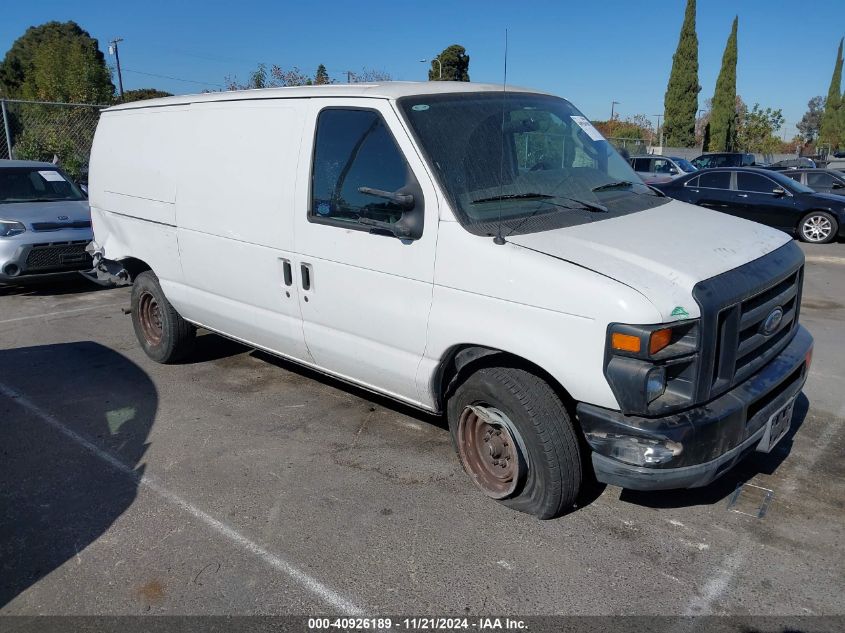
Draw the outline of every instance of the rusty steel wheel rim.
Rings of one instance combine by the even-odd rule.
[[[163,337],[163,327],[160,307],[155,297],[150,292],[144,291],[139,298],[138,310],[139,312],[139,321],[146,341],[151,345],[158,345],[161,341]]]
[[[457,437],[459,454],[464,468],[479,488],[492,498],[499,499],[505,498],[513,494],[527,469],[524,446],[513,424],[501,411],[483,406],[472,405],[465,408],[459,419]]]

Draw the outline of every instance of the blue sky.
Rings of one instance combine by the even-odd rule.
[[[599,2],[515,2],[454,0],[450,2],[358,1],[354,2],[261,0],[169,0],[75,0],[5,1],[0,22],[0,54],[29,26],[52,20],[74,20],[100,40],[101,48],[115,35],[125,38],[120,48],[125,88],[154,87],[177,93],[190,93],[221,85],[228,74],[244,79],[260,60],[312,72],[320,62],[340,81],[347,69],[376,68],[389,72],[396,80],[425,80],[427,66],[417,60],[431,57],[450,44],[462,43],[471,55],[470,74],[473,81],[501,82],[505,28],[509,28],[509,83],[547,90],[568,98],[592,119],[608,119],[612,100],[621,102],[617,109],[623,117],[638,114],[652,115],[663,112],[663,97],[684,12],[685,1],[639,2],[632,0],[603,0]],[[791,138],[811,96],[827,93],[838,41],[845,33],[845,1],[815,0],[801,4],[791,0],[699,0],[697,10],[700,72],[700,109],[712,93],[733,16],[739,14],[738,92],[747,103],[782,108],[787,121],[786,132]],[[199,82],[191,83],[143,75],[137,71]]]

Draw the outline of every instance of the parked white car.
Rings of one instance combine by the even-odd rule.
[[[813,339],[797,322],[804,256],[785,234],[758,224],[671,200],[644,185],[621,156],[569,102],[547,94],[495,85],[428,82],[317,86],[182,96],[119,105],[103,112],[92,149],[90,191],[96,241],[93,250],[100,274],[133,279],[132,318],[141,347],[157,362],[173,362],[188,354],[199,326],[431,412],[445,412],[461,464],[482,492],[512,507],[547,519],[573,507],[586,468],[602,481],[639,490],[705,486],[754,449],[768,451],[789,429],[793,406],[807,375]]]

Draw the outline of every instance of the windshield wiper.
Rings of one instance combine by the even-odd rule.
[[[546,199],[555,197],[547,194],[537,193],[516,193],[512,194],[503,194],[489,197],[481,198],[472,201],[473,204],[479,203],[517,199]]]
[[[596,192],[608,190],[623,187],[633,186],[634,182],[622,180],[620,181],[615,181],[603,184],[595,187],[591,189],[592,192]]]
[[[549,204],[559,208],[570,209],[575,209],[580,208],[567,205],[560,204],[550,201],[555,198],[566,200],[576,203],[582,208],[589,211],[606,213],[609,210],[603,205],[565,196],[560,196],[538,193],[521,193],[517,194],[506,194],[473,200],[472,204],[499,201],[504,201],[518,199],[533,199],[545,204]]]
[[[2,200],[2,202],[11,203],[21,203],[44,202],[50,202],[57,201],[70,200],[65,198],[28,198],[26,199],[10,199]]]

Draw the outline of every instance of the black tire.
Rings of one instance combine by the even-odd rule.
[[[799,224],[798,229],[799,238],[804,242],[820,244],[831,242],[836,238],[839,229],[837,219],[831,214],[824,211],[811,211],[802,218]]]
[[[152,360],[164,364],[176,362],[186,357],[194,348],[196,328],[180,316],[166,298],[155,274],[151,271],[146,271],[139,274],[134,280],[131,297],[132,319],[135,333],[142,348]]]
[[[525,370],[508,367],[488,367],[480,369],[468,377],[454,392],[447,404],[447,415],[453,443],[465,470],[481,489],[508,507],[545,519],[553,518],[573,508],[582,483],[582,458],[576,433],[564,404],[555,392],[545,381]],[[461,427],[461,418],[471,406],[489,407],[502,412],[519,436],[516,444],[527,453],[527,459],[518,461],[522,469],[512,493],[505,491],[503,499],[478,482],[484,479],[468,469],[465,457],[467,449],[460,446],[467,433]],[[483,448],[490,447],[476,443]]]

